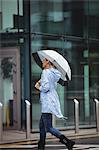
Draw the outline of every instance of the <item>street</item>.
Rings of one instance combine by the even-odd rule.
[[[95,136],[97,137],[86,138],[78,139],[80,138],[75,139],[75,143],[76,143],[74,146],[73,150],[99,150],[99,136]],[[32,150],[30,149],[35,150],[37,150],[37,144],[29,143],[19,143],[21,144],[17,143],[19,144],[11,144],[4,147],[0,148],[0,150],[7,150],[5,149],[10,150],[22,149],[25,150]],[[67,149],[64,145],[57,141],[47,141],[46,144],[45,150],[67,150]]]
[[[81,145],[76,144],[73,149],[74,150],[99,150],[99,144],[97,145],[93,145],[89,144],[91,145],[87,144],[79,144]],[[46,145],[46,146],[45,150],[67,150],[67,149],[64,145],[58,144],[53,144],[49,145],[50,144]],[[37,150],[37,145],[32,146],[30,145],[31,146],[26,146],[20,147],[22,146],[15,148],[10,147],[12,148],[0,148],[0,150],[21,150],[19,149],[26,150]]]

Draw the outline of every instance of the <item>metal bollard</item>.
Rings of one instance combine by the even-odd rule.
[[[30,138],[30,134],[31,136],[30,131],[31,133],[30,128],[30,102],[27,100],[25,100],[26,104],[26,137],[27,139]]]
[[[0,103],[0,141],[2,141],[2,133],[3,129],[2,124],[2,106],[3,106],[1,102]]]
[[[96,129],[99,134],[99,101],[96,99],[93,100],[96,102]]]
[[[75,133],[79,133],[79,102],[75,99],[74,98],[75,108]]]

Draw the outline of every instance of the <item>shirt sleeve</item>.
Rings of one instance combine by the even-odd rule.
[[[49,91],[50,87],[49,83],[48,74],[47,70],[43,70],[41,78],[41,84],[39,90],[46,93],[47,92]]]

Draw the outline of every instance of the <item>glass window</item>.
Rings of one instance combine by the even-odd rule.
[[[30,11],[31,15],[31,52],[37,51],[41,49],[53,49],[57,51],[65,57],[68,61],[71,67],[72,71],[72,80],[68,82],[66,88],[59,85],[57,89],[60,99],[61,106],[63,114],[68,117],[67,123],[58,119],[55,119],[56,127],[74,126],[74,104],[73,99],[76,98],[79,100],[80,114],[80,125],[95,125],[95,105],[93,101],[93,97],[99,97],[98,88],[98,67],[98,42],[95,42],[95,39],[90,41],[89,37],[97,37],[98,33],[97,27],[98,25],[96,20],[94,24],[91,18],[98,15],[98,7],[96,1],[95,2],[87,0],[87,1],[83,0],[81,1],[67,0],[63,1],[59,0],[51,0],[43,1],[37,0],[31,1],[29,2],[31,3],[30,7],[31,7]],[[37,124],[40,116],[39,93],[34,89],[34,85],[36,81],[40,78],[41,70],[33,60],[32,61],[32,117],[32,128],[38,128]],[[47,4],[50,7],[46,7]],[[91,72],[93,68],[94,72]]]
[[[56,119],[56,126],[59,127],[74,126],[74,103],[73,101],[75,97],[79,102],[80,106],[80,125],[93,125],[95,119],[91,112],[91,108],[92,109],[94,113],[95,109],[91,96],[92,97],[89,92],[90,90],[90,86],[92,86],[92,83],[96,83],[94,82],[95,80],[97,81],[99,80],[98,78],[98,74],[94,77],[90,74],[94,74],[91,72],[89,72],[93,69],[90,69],[90,60],[93,54],[93,58],[95,55],[95,61],[97,57],[98,59],[98,52],[97,52],[93,50],[92,52],[92,47],[90,51],[89,50],[89,45],[80,41],[76,41],[68,40],[58,37],[56,40],[52,35],[52,39],[45,36],[46,37],[43,36],[41,41],[43,41],[41,45],[39,47],[39,43],[36,47],[38,50],[44,48],[44,47],[46,42],[46,46],[45,48],[52,49],[56,50],[57,51],[65,57],[68,61],[71,67],[72,73],[72,80],[67,82],[67,86],[65,87],[63,87],[59,85],[58,86],[57,90],[60,98],[61,108],[64,115],[68,117],[67,123],[58,119]],[[32,80],[33,85],[32,90],[32,95],[33,103],[32,105],[34,109],[33,112],[34,113],[32,118],[33,120],[33,124],[38,120],[39,120],[40,111],[39,98],[39,93],[34,89],[34,85],[36,81],[40,78],[41,70],[33,60],[32,65],[32,76],[33,82]],[[33,53],[35,48],[32,44],[32,51]],[[94,69],[97,69],[98,65],[94,66],[93,64]],[[98,95],[99,93],[94,91],[91,94],[93,93]],[[40,38],[39,40],[35,39],[39,42],[40,42]],[[97,83],[97,85],[95,84],[98,88],[98,81]],[[95,74],[99,72],[95,71],[95,73]],[[92,101],[92,104],[90,104],[90,101]],[[94,118],[94,120],[90,119],[93,118]],[[37,127],[36,123],[35,126],[36,127]],[[36,104],[36,108],[35,106]]]
[[[22,31],[23,27],[23,0],[0,0],[0,32],[17,32],[20,27],[20,31]]]
[[[99,23],[99,18],[98,20],[99,16],[99,1],[95,0],[96,1],[91,1],[89,0],[89,4],[88,2],[89,5],[88,10],[89,8],[88,12],[89,12],[88,16],[89,14],[88,19],[88,23],[89,33],[89,37],[94,38],[99,38],[99,29],[98,31]]]
[[[83,1],[78,1],[64,0],[66,1],[58,0],[46,0],[40,1],[42,0],[35,1],[37,0],[32,1],[32,0],[29,2],[31,3],[30,7],[32,8],[30,10],[31,14],[31,32],[40,32],[54,34],[64,34],[68,35],[83,36],[83,33],[84,9]],[[48,6],[50,7],[45,7]]]
[[[0,86],[1,84],[0,89],[0,99],[3,101],[1,101],[3,105],[3,123],[4,127],[8,126],[7,127],[11,126],[9,127],[13,126],[14,123],[12,122],[14,122],[13,117],[13,110],[11,106],[14,100],[13,93],[13,58],[7,57],[3,58],[0,58]]]
[[[21,119],[22,123],[20,128],[25,128],[26,117],[25,114],[25,106],[24,99],[29,99],[30,101],[30,74],[29,76],[30,70],[30,65],[29,61],[30,61],[29,55],[30,51],[29,46],[30,41],[29,38],[29,17],[30,19],[29,12],[29,1],[25,0],[0,0],[0,38],[0,47],[1,49],[5,47],[18,47],[20,51],[20,62],[21,73],[20,71],[21,76],[21,80],[19,81],[21,85],[20,89],[22,90],[18,91],[21,93],[21,100],[20,98],[21,104]],[[24,34],[23,32],[24,29]],[[8,51],[7,53],[9,53]]]
[[[91,109],[90,113],[91,115],[90,114],[90,119],[93,123],[95,120],[95,105],[94,98],[99,98],[99,68],[98,70],[99,66],[99,53],[98,46],[99,48],[99,43],[90,41],[89,52],[89,74],[90,76],[89,80],[90,80],[89,84],[90,100],[90,111]]]

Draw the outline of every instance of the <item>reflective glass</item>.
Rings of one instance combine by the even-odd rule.
[[[89,73],[90,77],[89,78],[90,82],[89,84],[90,104],[90,119],[93,123],[96,119],[95,114],[95,103],[94,99],[97,98],[98,100],[99,96],[99,68],[98,70],[99,66],[99,53],[98,46],[99,48],[99,43],[90,41],[90,43],[89,50],[90,48],[89,55]]]
[[[83,1],[78,1],[64,0],[66,1],[58,0],[36,0],[32,1],[32,0],[29,2],[31,3],[30,7],[32,8],[30,10],[31,14],[31,32],[41,32],[53,34],[63,34],[68,35],[83,36],[83,24],[84,18],[83,20],[84,12],[84,8]],[[45,7],[48,6],[50,7]]]
[[[24,130],[26,122],[25,110],[24,99],[28,98],[30,101],[30,90],[29,79],[30,81],[29,74],[29,65],[30,67],[29,60],[29,16],[29,1],[25,0],[0,0],[0,47],[1,49],[5,47],[18,47],[18,48],[20,51],[20,62],[21,73],[20,71],[21,76],[21,80],[19,80],[19,84],[21,85],[20,89],[22,90],[18,91],[21,93],[21,99],[19,99],[21,102],[21,110],[18,111],[21,111],[21,121],[20,119],[21,125],[20,125]],[[24,29],[24,33],[23,35],[23,31]],[[9,53],[8,51],[7,53]]]
[[[85,37],[85,38],[89,36],[90,37],[97,38],[98,36],[98,21],[99,11],[98,13],[99,6],[99,2],[96,0],[95,1],[91,0],[84,0],[80,1],[72,0],[67,0],[63,1],[59,0],[50,0],[44,1],[46,0],[40,1],[41,0],[35,1],[35,0],[33,1],[31,0],[31,32],[40,32],[54,34],[60,34],[71,35],[80,37]],[[47,4],[50,7],[46,7]]]
[[[91,1],[89,0],[89,4],[88,2],[89,5],[88,10],[89,8],[88,13],[88,26],[89,30],[88,28],[89,33],[89,37],[94,38],[99,38],[99,28],[98,30],[99,26],[99,18],[98,20],[99,16],[99,1],[95,0],[94,1],[92,0]]]
[[[13,32],[24,31],[22,30],[23,28],[23,0],[0,0],[0,32]]]
[[[4,58],[0,58],[0,98],[1,102],[3,105],[3,124],[4,128],[9,128],[13,127],[14,123],[14,119],[13,106],[14,97],[13,92],[14,91],[13,88],[13,59],[8,57],[6,59],[6,57]]]
[[[98,16],[98,1],[88,0],[84,0],[80,1],[76,0],[45,0],[42,1],[38,0],[30,1],[31,25],[31,51],[33,52],[37,51],[41,49],[53,49],[57,51],[65,57],[68,61],[71,67],[72,71],[72,80],[68,82],[66,87],[61,87],[59,84],[57,89],[60,99],[60,101],[63,114],[68,117],[67,123],[63,121],[56,119],[55,122],[55,126],[60,127],[65,127],[74,126],[75,119],[74,99],[75,97],[79,102],[80,122],[80,126],[95,126],[95,104],[92,97],[99,97],[98,88],[98,83],[99,81],[97,67],[98,69],[98,43],[99,41],[95,42],[96,38],[98,38],[98,24],[97,20]],[[35,122],[35,128],[40,116],[40,111],[37,112],[35,108],[40,108],[38,98],[39,100],[39,93],[33,92],[33,86],[32,89],[32,98],[35,97],[36,101],[33,101],[32,105],[35,111],[33,115],[32,121]],[[41,70],[42,69],[38,68],[34,61],[32,59],[32,80],[35,81],[40,78]],[[90,41],[90,37],[95,39]],[[50,7],[45,7],[48,5]],[[33,123],[32,126],[34,128]],[[92,68],[94,71],[93,73]],[[37,120],[36,119],[37,114]]]

